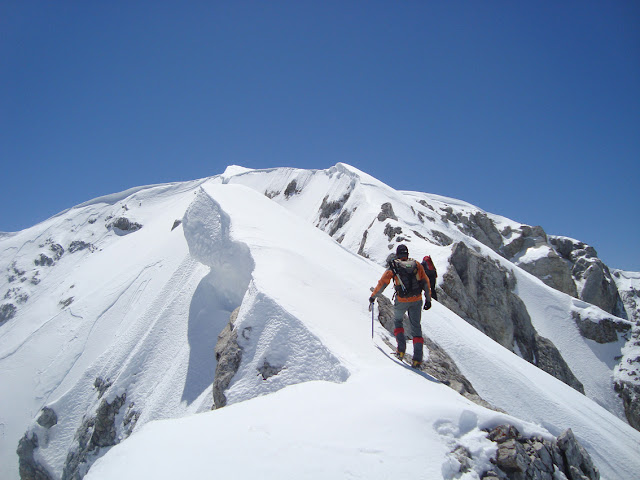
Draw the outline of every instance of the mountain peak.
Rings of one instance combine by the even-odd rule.
[[[227,179],[230,177],[252,171],[254,170],[252,169],[236,165],[229,165],[221,175],[223,179]]]
[[[222,175],[196,181],[134,189],[72,208],[19,235],[0,236],[0,263],[7,275],[0,279],[0,421],[5,431],[0,440],[0,462],[14,479],[21,468],[43,469],[53,478],[81,476],[88,470],[88,478],[135,477],[142,463],[162,477],[177,477],[206,468],[220,475],[239,474],[281,479],[292,465],[301,476],[341,476],[351,470],[376,478],[422,472],[426,478],[454,478],[461,474],[461,448],[471,453],[463,463],[479,478],[492,467],[499,446],[487,432],[502,423],[515,427],[521,436],[551,442],[569,427],[607,478],[631,478],[640,468],[633,402],[637,328],[629,319],[638,317],[638,276],[612,274],[585,245],[484,212],[468,204],[422,193],[397,191],[350,165],[339,163],[325,171],[278,168],[257,170],[231,165]],[[430,254],[438,271],[438,302],[422,314],[427,365],[449,382],[449,386],[394,363],[385,352],[393,347],[391,288],[373,313],[367,310],[370,291],[384,272],[383,262],[399,243],[407,244],[414,259]]]

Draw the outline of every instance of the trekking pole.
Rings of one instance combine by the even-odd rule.
[[[371,319],[371,324],[372,340],[374,337],[374,303],[370,303],[369,306],[369,310],[370,310],[372,314],[371,316],[372,320]]]

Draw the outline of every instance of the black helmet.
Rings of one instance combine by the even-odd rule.
[[[403,244],[399,244],[396,250],[396,254],[398,258],[407,258],[409,254],[407,246]]]

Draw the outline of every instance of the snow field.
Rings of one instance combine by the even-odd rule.
[[[609,411],[490,340],[437,302],[423,316],[423,332],[446,350],[483,398],[510,415],[477,406],[445,386],[398,366],[377,349],[371,338],[371,313],[367,311],[369,291],[383,272],[381,264],[391,250],[378,215],[382,203],[391,202],[404,223],[389,221],[411,237],[410,252],[416,259],[430,253],[443,274],[451,247],[436,247],[413,233],[439,229],[457,241],[465,236],[435,215],[423,225],[416,212],[430,213],[418,200],[447,202],[442,197],[396,191],[346,164],[322,172],[290,169],[251,170],[232,166],[221,176],[186,183],[141,188],[88,202],[27,231],[2,239],[0,258],[32,259],[39,250],[32,238],[74,239],[69,225],[79,232],[93,232],[98,250],[73,263],[67,255],[42,275],[43,297],[27,305],[18,322],[7,322],[0,331],[0,425],[6,425],[0,443],[0,461],[9,478],[17,478],[15,446],[43,405],[55,408],[60,424],[37,434],[44,440],[36,459],[59,475],[82,415],[92,415],[101,399],[92,384],[98,376],[112,383],[103,400],[127,392],[126,408],[139,409],[140,415],[134,434],[105,453],[94,465],[86,478],[169,478],[227,476],[246,478],[379,478],[478,479],[496,450],[482,430],[505,422],[514,425],[523,433],[550,437],[570,427],[601,469],[602,479],[632,478],[640,469],[639,434]],[[596,360],[594,372],[579,370],[579,376],[593,397],[609,409],[613,398],[607,388],[615,346],[609,351],[576,340],[566,321],[575,305],[526,274],[518,272],[518,288],[538,330],[560,338],[558,347],[571,367]],[[243,353],[240,369],[226,392],[229,406],[209,413],[217,336],[237,306],[241,306],[236,324]],[[352,213],[348,226],[340,230],[341,244],[315,227],[323,198],[336,202],[349,190],[346,206]],[[144,225],[140,231],[121,237],[88,220],[123,214]],[[473,454],[472,471],[460,475],[453,449],[462,444]],[[373,262],[355,254],[368,228],[366,248]],[[258,372],[267,363],[279,373],[265,378]],[[283,192],[294,178],[299,191],[287,197]],[[478,211],[466,202],[449,202],[460,210]],[[476,245],[481,254],[503,261],[485,246]],[[65,309],[57,304],[72,294],[75,300]],[[376,341],[389,334],[375,323]],[[182,219],[182,225],[171,231],[175,219]],[[281,192],[270,200],[265,193]]]

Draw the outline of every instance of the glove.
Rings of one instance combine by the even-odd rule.
[[[375,298],[373,296],[369,298],[369,303],[372,304],[375,302]]]
[[[424,310],[428,310],[430,309],[432,305],[430,300],[426,299],[425,300],[424,306],[423,308]]]

